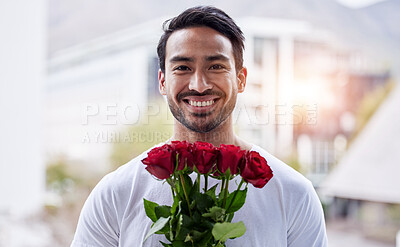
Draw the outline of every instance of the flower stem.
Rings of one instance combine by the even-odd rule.
[[[240,190],[241,187],[244,182],[244,180],[242,179],[238,187],[233,196],[232,200],[229,205],[227,209],[225,210],[227,211],[229,210],[233,203],[237,195],[239,190]]]
[[[187,203],[190,216],[191,218],[192,216],[192,215],[190,207],[189,199],[186,191],[185,182],[182,174],[180,174],[180,177],[181,183],[184,193]]]
[[[167,178],[167,182],[169,183],[173,190],[173,194],[174,196],[176,195],[179,199],[179,200],[183,201],[183,199],[178,192],[178,188],[177,190],[175,183],[179,182],[179,181],[175,175],[174,174],[174,179],[172,180],[168,180]]]
[[[208,175],[204,175],[205,179],[205,187],[204,192],[207,192],[208,190]]]
[[[173,198],[175,197],[175,193],[174,188],[176,186],[174,186],[172,181],[171,178],[166,179],[167,182],[170,186]]]
[[[225,183],[225,178],[222,178],[222,181],[220,193],[222,193],[224,189]]]
[[[200,192],[201,194],[200,187],[200,175],[198,172],[197,177],[197,188],[196,188],[198,192]]]
[[[226,180],[226,187],[224,192],[223,207],[223,208],[225,207],[228,194],[228,190],[229,184],[230,176],[229,174]]]

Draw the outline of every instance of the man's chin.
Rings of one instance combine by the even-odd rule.
[[[204,134],[204,133],[208,133],[215,129],[216,127],[217,126],[213,127],[209,128],[210,127],[201,127],[189,126],[185,126],[185,127],[194,132]]]
[[[175,119],[188,129],[188,130],[199,133],[208,133],[216,128],[220,125],[222,121],[218,121],[218,116],[212,116],[215,110],[204,112],[193,112],[187,111],[183,108],[179,108],[175,105],[168,101],[170,108],[171,112]]]
[[[202,118],[210,116],[212,113],[213,112],[206,112],[202,113],[191,113],[191,116],[199,118]]]
[[[213,123],[215,122],[205,123],[203,122],[198,124],[191,122],[190,123],[186,121],[181,121],[181,125],[182,124],[188,129],[194,132],[201,133],[207,133],[215,129],[220,124]]]

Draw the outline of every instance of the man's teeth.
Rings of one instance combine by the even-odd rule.
[[[214,102],[214,100],[206,101],[194,101],[190,100],[189,103],[190,105],[200,107],[208,106],[213,104]]]

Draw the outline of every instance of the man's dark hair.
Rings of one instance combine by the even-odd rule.
[[[162,72],[165,73],[165,64],[166,44],[168,39],[173,32],[182,29],[192,27],[199,27],[203,26],[211,28],[217,31],[228,38],[232,43],[234,59],[235,59],[235,66],[237,73],[243,66],[244,36],[240,28],[235,23],[232,18],[228,16],[225,12],[217,8],[209,6],[196,6],[198,7],[193,7],[186,10],[177,16],[164,22],[163,27],[164,32],[159,41],[157,50],[159,61],[159,65]]]

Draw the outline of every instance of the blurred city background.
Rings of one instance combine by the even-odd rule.
[[[311,180],[317,190],[325,211],[330,247],[383,247],[396,246],[396,235],[400,229],[400,89],[397,85],[400,73],[400,0],[283,0],[279,1],[197,0],[192,1],[176,0],[167,1],[155,0],[47,0],[25,1],[0,1],[0,104],[1,110],[0,137],[0,246],[23,247],[70,246],[80,210],[88,194],[103,176],[152,146],[168,139],[172,133],[172,119],[164,100],[158,93],[156,45],[161,33],[162,22],[191,6],[209,4],[223,9],[235,19],[246,35],[245,64],[249,70],[246,92],[240,95],[234,115],[235,129],[239,136],[265,148]],[[397,242],[400,247],[400,235]]]

